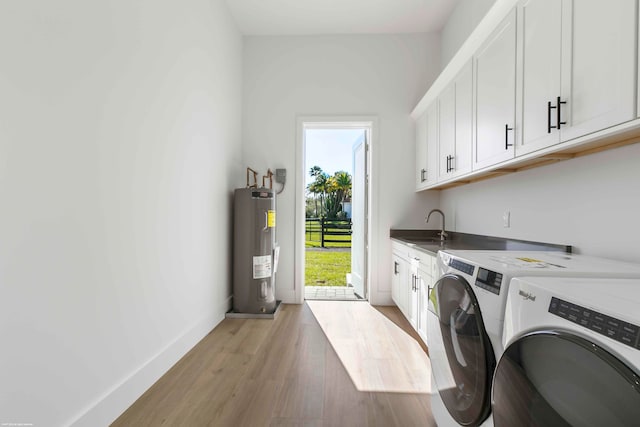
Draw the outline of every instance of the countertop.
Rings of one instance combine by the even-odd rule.
[[[427,253],[431,255],[435,256],[439,250],[516,250],[539,251],[556,251],[570,253],[572,252],[572,246],[565,245],[521,240],[454,232],[452,231],[447,231],[447,239],[443,242],[440,241],[439,230],[428,230],[416,229],[412,230],[402,229],[390,229],[390,236],[391,239]]]

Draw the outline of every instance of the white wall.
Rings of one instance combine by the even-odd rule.
[[[75,425],[106,426],[223,317],[231,290],[229,277],[230,219],[231,189],[242,183],[241,140],[242,39],[221,0],[150,1],[33,0],[1,2],[0,11],[0,267],[0,422],[29,423],[39,426]]]
[[[398,35],[246,37],[244,56],[243,134],[243,159],[248,166],[264,171],[268,168],[285,167],[288,171],[289,182],[285,191],[278,198],[278,214],[277,237],[282,248],[277,281],[277,299],[294,302],[294,229],[296,146],[296,120],[298,116],[320,115],[334,116],[338,115],[377,116],[379,140],[373,142],[373,165],[378,161],[379,170],[373,170],[373,196],[381,207],[377,213],[379,226],[373,233],[371,243],[377,255],[371,262],[374,267],[373,280],[381,279],[379,284],[373,283],[370,298],[374,303],[390,303],[389,227],[424,227],[423,217],[427,209],[436,205],[438,194],[415,194],[408,182],[413,182],[414,158],[414,122],[408,115],[440,70],[440,38],[436,35]]]
[[[476,27],[496,0],[459,0],[458,4],[450,16],[441,33],[442,40],[441,51],[441,63],[443,69],[446,66],[461,46]]]
[[[637,246],[640,239],[640,170],[637,165],[640,154],[640,143],[599,153],[447,190],[441,191],[441,207],[449,218],[455,218],[455,231],[573,245],[576,253],[640,262],[640,251]],[[511,228],[503,228],[502,215],[505,210],[511,211]]]

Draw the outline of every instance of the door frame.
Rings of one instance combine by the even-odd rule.
[[[295,201],[294,266],[294,287],[295,301],[300,304],[304,303],[305,239],[305,155],[306,151],[305,130],[310,129],[351,129],[364,128],[366,132],[365,138],[367,145],[366,159],[367,163],[366,204],[365,209],[367,220],[365,236],[365,297],[367,301],[371,300],[372,281],[371,276],[371,262],[375,255],[371,244],[372,230],[377,229],[378,209],[372,189],[377,187],[374,180],[376,168],[375,144],[377,137],[378,119],[374,116],[297,116],[296,121],[296,169],[295,173],[296,185]]]

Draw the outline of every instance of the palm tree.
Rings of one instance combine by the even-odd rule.
[[[313,195],[315,203],[315,214],[318,218],[318,203],[317,197],[319,193],[321,200],[320,207],[321,205],[321,211],[325,204],[325,198],[327,191],[327,184],[329,177],[329,175],[322,171],[322,169],[318,166],[313,166],[309,171],[310,176],[316,178],[313,182],[308,185],[307,190]]]
[[[327,192],[329,195],[326,202],[326,213],[328,218],[335,218],[342,208],[342,204],[347,196],[350,194],[352,182],[351,179],[351,175],[344,171],[339,171],[334,174],[335,175],[327,180]]]
[[[344,171],[338,171],[331,177],[318,166],[313,166],[309,171],[309,175],[316,179],[307,186],[307,191],[313,195],[315,203],[315,213],[316,217],[323,216],[330,218],[335,218],[342,207],[345,198],[351,194],[352,178],[350,174]],[[320,198],[320,212],[318,212],[318,194]]]
[[[322,172],[315,177],[315,184],[319,191],[321,202],[320,204],[321,208],[321,214],[326,213],[326,203],[327,195],[329,191],[329,176],[326,172]]]
[[[350,196],[351,192],[352,184],[352,178],[350,174],[344,171],[339,171],[334,174],[334,178],[337,189],[341,192],[340,201],[342,204],[346,197]]]
[[[311,183],[307,186],[307,191],[312,194],[315,204],[315,217],[318,217],[318,201],[317,196],[321,191],[316,182],[315,181]]]
[[[310,176],[314,178],[319,175],[323,173],[322,169],[319,166],[315,165],[316,166],[311,167],[309,172]]]

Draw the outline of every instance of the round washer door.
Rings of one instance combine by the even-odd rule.
[[[500,359],[494,377],[492,402],[494,427],[517,426],[625,426],[638,425],[640,418],[640,378],[626,365],[610,353],[592,342],[567,332],[557,331],[542,331],[526,335],[511,344]]]
[[[494,352],[484,327],[478,302],[471,287],[463,277],[453,274],[445,274],[436,283],[429,297],[429,311],[434,314],[429,316],[430,354],[432,354],[432,369],[439,394],[445,406],[453,418],[462,426],[477,426],[488,417],[490,410],[490,387],[495,364]],[[432,343],[438,347],[432,350]]]

